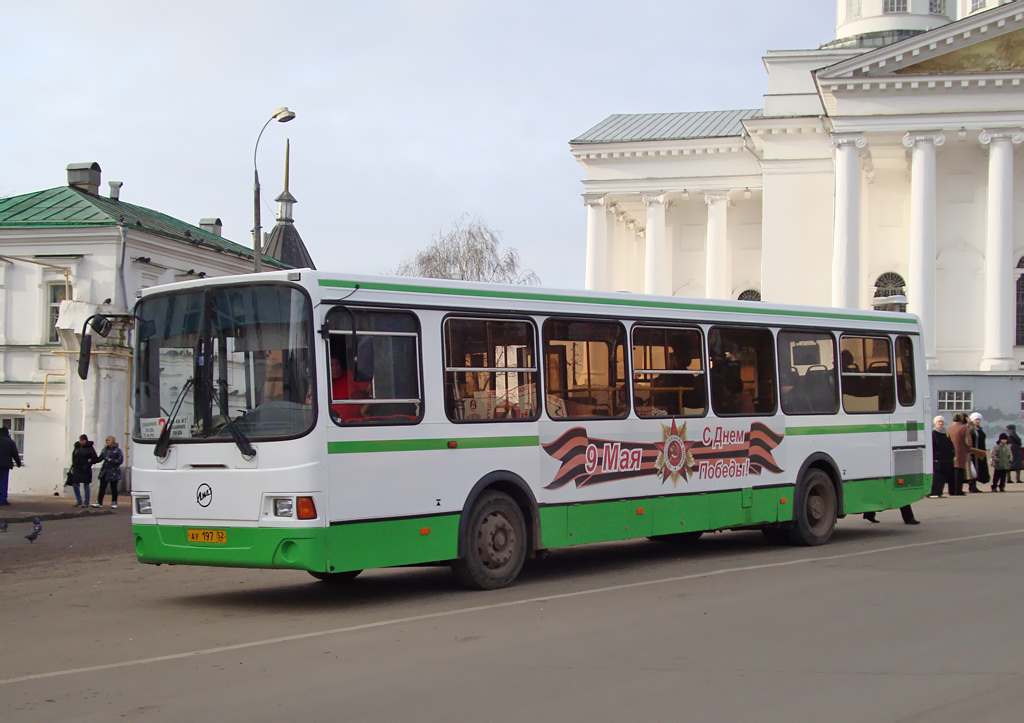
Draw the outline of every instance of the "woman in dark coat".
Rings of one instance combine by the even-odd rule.
[[[990,481],[987,446],[987,437],[982,427],[984,419],[980,413],[975,412],[970,415],[969,420],[971,424],[974,439],[972,452],[973,456],[972,461],[976,470],[975,480],[977,485],[988,485]]]
[[[82,434],[74,446],[68,480],[72,486],[77,500],[76,507],[88,507],[90,498],[90,486],[92,478],[92,466],[99,460],[92,441],[88,439],[87,435]],[[80,485],[84,485],[84,502],[80,489]]]
[[[933,420],[932,440],[933,454],[933,479],[930,498],[943,498],[943,487],[948,486],[950,496],[954,494],[953,483],[953,462],[955,455],[954,447],[945,430],[945,418],[937,415]]]

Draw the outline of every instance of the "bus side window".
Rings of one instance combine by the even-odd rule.
[[[625,348],[626,336],[624,327],[618,322],[551,318],[545,322],[543,331],[546,372],[546,406],[549,416],[555,419],[622,418],[628,414],[629,406]]]
[[[445,366],[445,405],[448,418],[455,421],[532,420],[539,416],[536,387],[538,370],[535,353],[535,334],[533,325],[526,321],[517,320],[449,317],[445,320],[443,337]]]
[[[838,382],[835,363],[836,357],[835,341],[830,333],[822,331],[780,330],[777,343],[780,384],[780,399],[783,411],[788,414],[835,414],[838,410]]]
[[[632,344],[634,405],[637,416],[644,418],[683,417],[699,417],[707,413],[707,397],[703,358],[702,336],[699,329],[639,326],[634,327]]]
[[[840,340],[841,373],[843,408],[848,413],[868,413],[891,412],[895,410],[895,379],[891,359],[891,346],[889,338],[858,336],[844,334]]]
[[[708,334],[711,394],[712,407],[717,415],[727,416],[748,415],[772,415],[777,407],[775,385],[775,360],[774,340],[771,331],[765,328],[713,327]]]
[[[897,397],[901,406],[913,406],[916,401],[916,388],[914,372],[913,345],[910,337],[901,335],[896,338],[896,367]]]
[[[328,332],[327,352],[328,366],[326,376],[331,420],[341,426],[357,424],[409,424],[418,422],[422,412],[422,387],[420,375],[420,333],[417,319],[412,313],[338,306],[330,310],[325,319]]]

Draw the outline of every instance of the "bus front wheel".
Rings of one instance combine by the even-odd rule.
[[[794,519],[790,534],[792,542],[797,545],[812,546],[824,544],[831,536],[834,530],[837,518],[837,497],[831,478],[821,469],[811,469],[805,475],[797,487],[794,503]]]
[[[526,526],[522,511],[512,498],[501,492],[487,492],[478,497],[469,514],[462,542],[463,555],[452,563],[452,568],[458,580],[467,587],[478,589],[496,589],[509,585],[517,578],[525,562],[527,542]]]

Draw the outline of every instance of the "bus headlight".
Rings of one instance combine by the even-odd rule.
[[[273,504],[274,516],[279,517],[293,517],[294,502],[292,498],[273,498]]]
[[[143,515],[152,515],[151,498],[147,495],[135,497],[135,506],[136,514]]]

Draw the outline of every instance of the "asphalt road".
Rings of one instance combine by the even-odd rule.
[[[768,547],[759,533],[725,533],[707,537],[690,551],[644,541],[561,550],[529,566],[517,586],[495,592],[468,592],[457,589],[445,567],[369,571],[347,586],[334,589],[298,572],[143,566],[133,560],[127,514],[51,521],[34,545],[22,539],[31,526],[17,524],[0,537],[0,721],[150,719],[205,721],[322,720],[728,721],[753,718],[763,721],[1019,721],[1024,697],[1024,574],[1024,485],[1012,485],[1009,493],[923,501],[915,506],[921,526],[904,526],[897,511],[880,514],[877,526],[854,517],[841,521],[832,543],[820,548]]]

